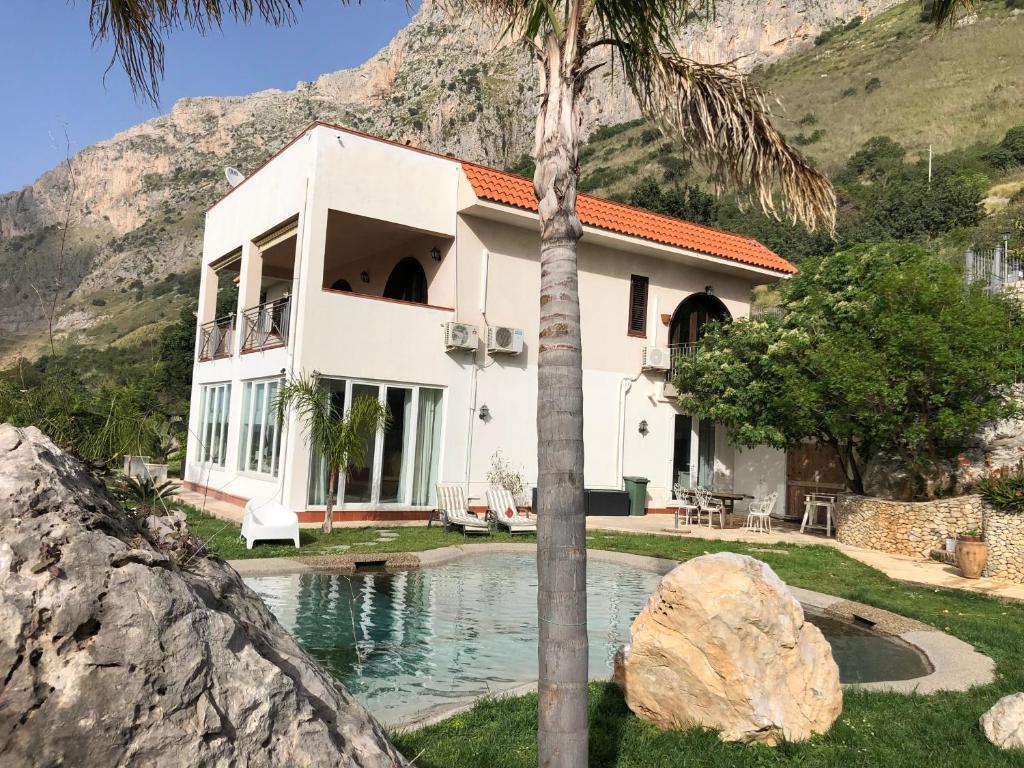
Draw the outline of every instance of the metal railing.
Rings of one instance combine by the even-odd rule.
[[[785,315],[785,308],[781,305],[773,305],[769,306],[763,305],[755,305],[750,308],[749,318],[753,321],[762,320],[772,320],[781,321]]]
[[[671,366],[668,372],[668,378],[671,380],[675,370],[677,361],[681,358],[693,358],[698,352],[698,342],[686,342],[688,343],[675,344],[669,345]]]
[[[988,290],[996,291],[1012,285],[1024,282],[1024,259],[1005,253],[1003,248],[998,247],[992,250],[978,250],[970,249],[965,252],[965,281],[969,284],[982,283]]]
[[[234,349],[234,315],[229,315],[209,322],[200,326],[200,337],[199,360],[203,361],[217,359],[232,356]]]
[[[285,297],[261,304],[243,311],[243,337],[241,351],[246,352],[273,348],[287,345],[290,319],[290,297]]]

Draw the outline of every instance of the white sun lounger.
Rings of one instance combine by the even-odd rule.
[[[256,540],[292,540],[296,548],[300,547],[298,520],[296,513],[289,510],[274,499],[252,499],[245,504],[241,535],[245,540],[247,549],[252,549]]]
[[[471,533],[483,533],[490,534],[490,528],[487,522],[470,513],[463,488],[459,486],[449,486],[437,485],[437,491],[438,505],[441,516],[441,521],[445,528],[449,526],[455,526],[461,528],[464,535]]]
[[[498,526],[507,528],[510,534],[521,533],[535,533],[537,529],[536,521],[520,514],[511,492],[503,488],[492,486],[487,492],[488,506]]]

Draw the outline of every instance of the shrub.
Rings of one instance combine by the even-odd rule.
[[[107,303],[105,299],[99,298],[95,298],[90,301],[93,306],[101,307],[106,306]]]
[[[1014,470],[987,477],[978,482],[978,489],[984,501],[1001,511],[1019,514],[1024,513],[1024,467],[1019,466]]]
[[[857,94],[857,89],[851,86],[845,89],[841,93],[841,97],[849,97],[853,96]]]
[[[865,85],[865,92],[870,93],[880,88],[882,84],[878,77],[873,77],[869,79]]]

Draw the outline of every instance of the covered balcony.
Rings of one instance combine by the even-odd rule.
[[[288,346],[291,311],[291,297],[298,237],[296,222],[291,222],[255,241],[240,289],[241,316],[239,326],[241,354]]]

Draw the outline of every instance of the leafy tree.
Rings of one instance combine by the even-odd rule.
[[[917,479],[918,495],[925,489],[924,478],[938,460],[951,456],[982,426],[1017,413],[1019,407],[1013,395],[1015,377],[1024,362],[1024,322],[1019,304],[1012,298],[963,284],[960,266],[917,245],[892,243],[854,248],[811,261],[781,290],[787,311],[782,321],[733,322],[710,330],[695,357],[681,360],[675,374],[682,409],[727,426],[736,445],[767,444],[787,449],[810,437],[833,448],[843,466],[850,489],[863,493],[864,466],[880,451],[893,452]]]
[[[189,401],[195,353],[196,333],[196,304],[190,301],[181,310],[177,321],[163,329],[159,338],[159,356],[158,377],[170,396],[175,401],[185,403]]]
[[[587,764],[588,648],[586,629],[586,566],[583,503],[583,384],[576,249],[583,230],[576,209],[582,112],[589,77],[611,61],[618,67],[645,117],[707,165],[716,178],[739,189],[767,212],[775,213],[777,191],[785,214],[810,226],[835,226],[835,198],[831,185],[773,128],[766,99],[733,64],[709,65],[686,58],[676,48],[677,33],[688,23],[701,23],[713,14],[713,3],[660,0],[468,0],[451,4],[454,12],[474,11],[522,45],[537,65],[539,98],[534,140],[534,188],[539,210],[540,270],[537,427],[538,437],[538,503],[544,511],[538,523],[539,644],[540,648],[538,751],[541,765],[581,768]],[[254,13],[274,25],[289,23],[300,0],[231,1],[221,0],[92,0],[91,26],[95,40],[113,39],[114,53],[135,89],[155,99],[163,70],[166,34],[185,26],[201,32],[220,25],[225,17],[246,22]]]
[[[627,201],[632,205],[651,211],[702,224],[711,224],[715,221],[716,198],[693,185],[676,185],[664,191],[653,178],[647,178],[634,187]]]
[[[328,479],[325,516],[322,529],[328,535],[332,530],[332,518],[340,477],[352,468],[361,469],[366,466],[370,446],[378,430],[386,427],[390,417],[387,408],[375,398],[364,395],[356,398],[347,412],[342,410],[316,376],[301,375],[284,383],[280,389],[273,405],[282,424],[288,412],[295,412],[302,422],[308,443],[323,459],[327,467]]]

